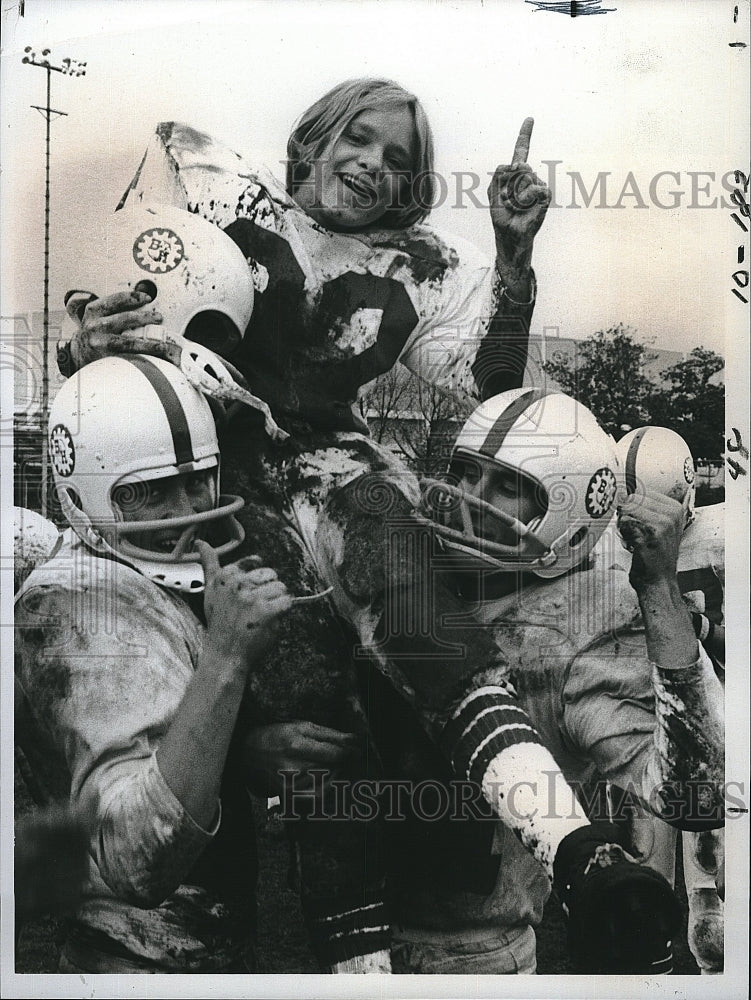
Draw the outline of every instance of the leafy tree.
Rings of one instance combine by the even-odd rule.
[[[543,365],[544,371],[555,379],[564,391],[589,407],[606,430],[617,438],[621,435],[620,427],[624,424],[636,427],[649,422],[649,401],[656,387],[648,375],[644,374],[644,365],[656,357],[647,347],[634,339],[632,328],[619,323],[578,344],[576,356],[572,358],[564,355],[555,356]]]
[[[656,389],[648,403],[653,423],[669,427],[683,436],[696,459],[701,458],[716,461],[721,459],[724,443],[724,407],[725,397],[724,384],[712,380],[713,376],[724,369],[724,360],[713,351],[700,347],[691,351],[687,358],[661,372],[664,384]]]

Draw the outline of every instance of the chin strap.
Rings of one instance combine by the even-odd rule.
[[[232,365],[210,349],[181,335],[169,333],[159,325],[149,325],[138,331],[132,343],[124,334],[120,350],[125,353],[152,354],[170,362],[181,370],[192,386],[220,402],[239,402],[257,411],[263,416],[266,433],[277,443],[285,442],[290,435],[277,425],[266,402],[250,392],[241,373]],[[58,365],[62,374],[68,377],[75,369],[72,359],[70,345],[60,343],[58,347]],[[74,291],[67,294],[66,304],[73,302],[81,315],[86,305],[96,297],[84,292]]]

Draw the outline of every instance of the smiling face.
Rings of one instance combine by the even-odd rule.
[[[501,465],[478,454],[462,462],[460,488],[469,495],[482,500],[526,525],[535,518],[543,516],[546,508],[541,501],[538,488],[534,481],[515,470]],[[483,517],[481,512],[472,509],[473,528],[477,536],[505,545],[516,545],[520,541],[512,529],[490,517]]]
[[[295,201],[315,220],[330,229],[356,231],[370,227],[390,209],[405,202],[416,158],[417,141],[413,113],[409,106],[403,105],[392,109],[365,110],[356,115],[324,150],[321,156],[313,163],[311,173],[294,192]]]
[[[215,478],[216,468],[198,472],[184,473],[168,477],[115,486],[112,492],[112,500],[124,522],[166,521],[212,510],[215,506]],[[168,524],[162,529],[154,529],[130,533],[128,537],[131,543],[140,548],[158,552],[171,553],[186,528]],[[197,533],[200,538],[200,528]]]

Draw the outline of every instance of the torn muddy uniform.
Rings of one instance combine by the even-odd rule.
[[[718,868],[724,854],[724,829],[684,830],[680,831],[647,814],[629,819],[636,848],[646,862],[659,871],[673,884],[676,876],[676,851],[682,850],[683,872],[688,903],[688,944],[703,974],[721,973],[724,967],[724,905],[717,892]],[[693,615],[698,638],[702,642],[701,628],[724,625],[725,505],[721,503],[695,509],[693,520],[684,532],[679,553],[677,572],[679,588]],[[724,688],[725,664],[715,645],[709,652],[716,673]]]
[[[482,602],[475,615],[492,629],[504,663],[497,677],[507,677],[566,775],[580,787],[597,777],[607,778],[668,823],[685,830],[718,828],[724,822],[724,691],[702,646],[695,665],[675,668],[649,663],[637,595],[629,583],[625,554],[614,527],[604,534],[593,561],[582,569],[552,582],[529,582],[507,597]]]
[[[213,828],[201,829],[184,809],[162,777],[155,754],[191,679],[206,634],[196,606],[116,560],[94,556],[68,529],[57,555],[30,574],[16,601],[16,680],[24,696],[16,723],[16,740],[24,756],[35,798],[93,807],[98,818],[91,837],[88,881],[61,954],[66,971],[169,973],[249,972],[254,970],[257,865],[250,801],[234,758],[229,757]]]
[[[701,631],[724,625],[725,553],[725,504],[696,508],[693,521],[684,533],[678,560],[678,583],[684,598],[693,611],[700,641],[706,642],[717,674],[724,686],[725,658]],[[684,875],[689,907],[688,937],[690,948],[703,974],[720,974],[724,968],[724,904],[717,891],[718,870],[724,857],[724,829],[681,834]]]
[[[471,587],[473,600],[465,605],[493,638],[499,652],[497,665],[486,673],[476,697],[492,686],[509,686],[594,821],[608,819],[607,802],[599,793],[607,779],[628,792],[632,808],[660,816],[684,830],[721,823],[724,758],[722,689],[704,652],[695,667],[673,672],[649,664],[637,597],[628,580],[627,555],[614,530],[606,532],[589,567],[547,582],[528,576],[509,595],[481,600],[475,581]],[[414,786],[427,785],[422,818],[404,795],[401,805],[407,819],[390,827],[389,862],[395,885],[396,963],[403,972],[437,971],[441,964],[467,958],[467,936],[472,929],[503,932],[538,924],[550,889],[539,866],[533,866],[505,825],[497,822],[481,798],[449,796],[453,774],[422,734],[414,714],[399,706],[375,675],[369,681],[369,715],[382,730],[396,726],[400,735],[384,763],[392,775],[408,774]],[[556,771],[540,773],[541,798],[550,813],[569,814],[571,789],[558,783]],[[703,845],[705,866],[710,844],[721,831],[709,829],[691,836],[691,842]],[[643,861],[662,870],[655,850],[641,842]],[[707,937],[708,906],[696,917]],[[488,965],[482,942],[472,960]],[[523,790],[518,790],[516,809],[524,809]],[[447,789],[444,798],[435,789],[439,784]]]
[[[200,596],[185,598],[158,586],[115,559],[96,557],[69,530],[57,556],[31,574],[16,603],[18,665],[16,735],[24,775],[37,801],[99,802],[99,823],[93,844],[89,887],[64,951],[65,971],[252,972],[257,867],[247,768],[252,765],[242,747],[242,733],[260,723],[306,719],[361,733],[365,776],[372,773],[375,761],[355,694],[353,668],[341,624],[319,600],[298,605],[280,620],[275,644],[250,675],[222,785],[221,808],[212,831],[199,830],[162,780],[154,753],[187,689],[205,637]],[[303,822],[294,823],[304,891],[303,899],[314,951],[323,970],[365,955],[388,955],[388,921],[383,900],[384,876],[376,824],[349,823],[344,837],[340,824]],[[277,560],[303,596],[321,590],[298,539],[275,524],[268,534],[268,508],[255,504],[253,528],[272,545]]]

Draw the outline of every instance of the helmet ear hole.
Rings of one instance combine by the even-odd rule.
[[[573,549],[583,542],[587,534],[588,530],[586,526],[581,526],[569,540],[569,546]]]
[[[158,294],[158,290],[156,284],[150,280],[145,279],[137,282],[135,286],[134,290],[138,292],[142,292],[149,295],[152,301],[156,299]]]
[[[225,315],[215,310],[207,310],[196,315],[188,323],[184,333],[186,339],[199,344],[219,354],[226,356],[232,353],[241,340],[241,333],[230,319]]]
[[[77,490],[70,486],[66,485],[60,488],[60,493],[65,495],[68,499],[78,510],[83,511],[83,505],[79,494]]]

